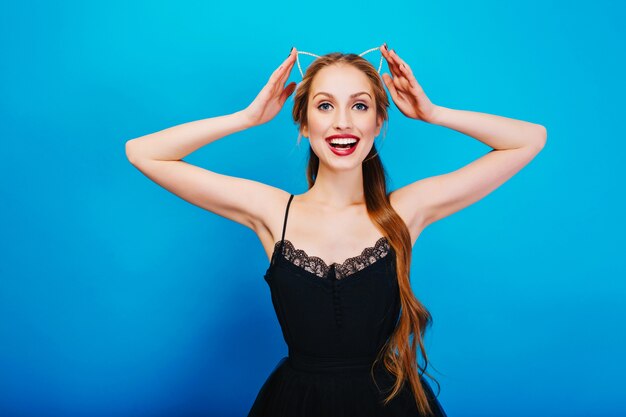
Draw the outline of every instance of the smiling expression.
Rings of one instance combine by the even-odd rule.
[[[368,77],[361,71],[350,65],[335,64],[324,68],[317,73],[312,83],[308,102],[307,117],[308,125],[302,128],[303,136],[308,137],[314,153],[320,158],[320,162],[333,163],[339,159],[351,160],[350,165],[360,164],[366,157],[373,145],[374,139],[380,132],[382,120],[377,121],[376,116],[375,98]],[[339,156],[334,153],[326,138],[333,135],[345,135],[352,135],[358,138],[358,144],[350,156]]]

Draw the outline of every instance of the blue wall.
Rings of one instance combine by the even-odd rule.
[[[542,124],[548,128],[548,143],[538,157],[507,183],[477,203],[426,228],[413,248],[413,289],[435,317],[426,339],[431,369],[442,387],[439,399],[450,416],[613,416],[626,414],[624,390],[626,296],[624,173],[624,8],[617,2],[599,1],[588,3],[525,1],[352,3],[124,2],[33,2],[4,4],[1,21],[0,114],[2,128],[0,277],[0,416],[245,416],[265,378],[286,352],[263,275],[269,262],[254,232],[190,204],[152,183],[127,161],[123,145],[129,139],[189,121],[231,113],[246,108],[292,47],[319,54],[335,51],[359,53],[386,42],[408,62],[431,100],[442,106],[497,114]],[[306,138],[298,147],[289,102],[272,122],[226,137],[184,159],[217,172],[261,181],[297,194],[305,191]],[[405,118],[392,103],[388,132],[380,150],[393,189],[425,177],[452,171],[485,154],[490,148],[455,131]],[[379,52],[365,56],[378,66]],[[294,68],[289,81],[300,81],[300,73]]]

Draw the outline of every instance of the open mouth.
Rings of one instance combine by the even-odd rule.
[[[327,140],[328,144],[332,147],[336,149],[346,150],[354,147],[360,142],[356,139],[348,138],[350,139],[332,140]]]
[[[353,153],[359,141],[358,139],[350,138],[341,138],[337,139],[326,140],[333,153],[339,156],[347,156]]]

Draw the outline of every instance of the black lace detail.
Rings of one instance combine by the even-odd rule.
[[[390,245],[386,237],[381,237],[374,246],[365,248],[360,255],[346,259],[342,264],[334,263],[336,272],[336,278],[341,279],[365,268],[387,255],[390,249]],[[330,267],[320,258],[316,256],[308,256],[304,250],[297,249],[290,241],[285,239],[283,249],[283,254],[286,259],[292,263],[322,278],[327,277]],[[275,251],[280,246],[281,240],[275,243]]]

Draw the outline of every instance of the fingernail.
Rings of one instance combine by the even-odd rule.
[[[294,48],[292,45],[292,49],[291,47],[289,54],[287,55],[290,56]]]
[[[385,42],[384,45],[385,50],[388,50],[387,44]]]

